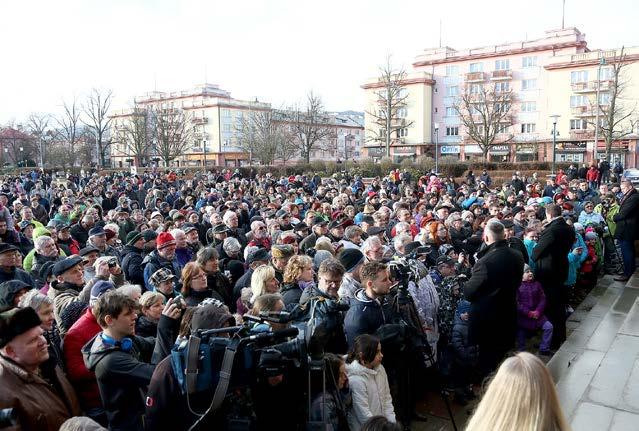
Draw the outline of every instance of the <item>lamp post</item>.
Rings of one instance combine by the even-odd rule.
[[[20,146],[19,149],[21,153],[21,164],[23,168],[25,164],[24,161],[24,147]]]
[[[593,161],[595,164],[597,159],[598,145],[599,118],[600,108],[600,103],[599,96],[600,98],[601,75],[601,70],[602,66],[606,64],[606,61],[604,57],[601,57],[599,63],[597,78],[596,101],[596,112],[595,133],[594,142],[593,157]]]
[[[438,172],[438,137],[439,123],[434,123],[435,133],[435,174],[439,173]]]
[[[552,134],[553,134],[552,156],[552,164],[551,173],[555,175],[555,170],[556,148],[556,131],[557,119],[561,116],[559,115],[551,115],[550,118],[552,118],[553,124],[553,130]]]

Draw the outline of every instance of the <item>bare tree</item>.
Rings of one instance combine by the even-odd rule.
[[[97,152],[97,158],[98,166],[105,166],[105,153],[110,143],[104,141],[105,135],[109,129],[111,119],[108,115],[112,100],[112,90],[100,90],[93,88],[89,94],[83,107],[87,120],[84,124],[89,127],[94,134],[96,142]]]
[[[30,133],[37,141],[37,152],[39,156],[41,167],[44,167],[45,150],[44,147],[48,137],[50,137],[53,132],[47,128],[52,117],[48,114],[38,113],[31,113],[27,120],[27,127]]]
[[[413,122],[406,120],[406,108],[408,95],[404,83],[407,74],[403,68],[399,70],[394,70],[390,56],[388,56],[384,65],[379,68],[380,73],[376,87],[378,88],[374,93],[377,99],[377,103],[372,111],[367,111],[366,114],[372,119],[372,123],[375,127],[367,131],[367,141],[372,142],[376,142],[380,145],[385,147],[386,156],[390,158],[390,148],[392,143],[399,140],[402,130],[412,126]]]
[[[491,147],[508,143],[513,139],[514,135],[509,129],[514,123],[513,107],[514,95],[510,88],[504,88],[503,83],[488,84],[476,83],[464,86],[453,107],[459,117],[468,141],[475,143],[482,149],[483,158],[486,162]]]
[[[316,148],[319,143],[328,138],[334,136],[335,132],[330,115],[325,112],[321,98],[310,91],[306,97],[306,102],[304,106],[298,106],[288,112],[288,122],[291,128],[291,132],[295,138],[297,149],[306,163],[309,163],[311,151]]]
[[[155,149],[158,155],[164,162],[166,167],[174,160],[185,152],[189,146],[194,144],[193,140],[194,130],[189,117],[182,109],[174,108],[166,108],[156,107],[150,109],[153,123]]]
[[[135,159],[135,166],[142,166],[147,164],[152,148],[154,128],[153,126],[152,117],[147,109],[136,104],[131,113],[123,118],[122,122],[118,122],[113,139],[115,144],[122,144],[125,150],[118,150],[120,155],[133,156]]]
[[[590,101],[593,113],[593,117],[585,121],[596,128],[596,110],[599,110],[600,118],[599,130],[605,141],[606,147],[605,153],[606,161],[610,162],[610,155],[612,146],[615,141],[619,141],[634,133],[639,122],[636,103],[631,107],[624,102],[627,89],[630,83],[630,77],[626,76],[625,66],[630,64],[622,46],[619,56],[615,55],[606,59],[610,64],[610,76],[606,79],[598,78],[596,85],[600,85],[600,100],[594,100]]]
[[[286,126],[282,121],[282,111],[266,110],[252,111],[247,115],[244,116],[237,127],[236,134],[239,146],[250,154],[251,159],[256,158],[262,165],[271,165],[278,158],[289,157],[285,160],[289,160],[291,156],[287,155],[283,157],[283,151],[295,154],[297,146],[293,141],[293,137],[286,131]]]
[[[58,140],[62,141],[67,148],[68,152],[68,161],[71,166],[75,166],[76,156],[76,147],[79,141],[80,131],[80,123],[81,111],[76,99],[75,96],[70,104],[65,101],[63,103],[63,112],[60,116],[56,118],[56,122],[59,126],[57,136]]]

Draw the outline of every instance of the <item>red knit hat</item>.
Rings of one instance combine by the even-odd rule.
[[[157,249],[161,249],[168,246],[177,244],[176,243],[175,238],[168,232],[163,232],[158,235],[156,242],[156,245]]]

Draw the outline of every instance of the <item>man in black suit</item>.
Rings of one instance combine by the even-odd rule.
[[[620,202],[620,209],[613,219],[616,224],[615,237],[619,241],[624,265],[624,275],[614,279],[617,281],[627,281],[635,270],[635,252],[634,243],[636,239],[639,239],[639,230],[636,225],[639,223],[639,194],[630,181],[626,179],[621,181],[620,185],[623,196]]]
[[[484,239],[487,246],[477,254],[479,259],[473,267],[471,277],[464,286],[464,294],[466,299],[471,302],[469,321],[469,339],[471,344],[479,344],[479,368],[486,375],[495,370],[514,343],[517,325],[517,308],[516,295],[523,276],[524,260],[521,253],[508,245],[503,224],[496,220],[490,220],[484,230]]]
[[[536,263],[535,277],[542,284],[546,298],[546,315],[554,326],[551,348],[556,350],[566,338],[566,317],[567,293],[564,283],[568,275],[568,255],[575,240],[574,228],[568,225],[562,215],[562,210],[560,206],[552,204],[545,207],[545,211],[547,224],[539,236],[538,244],[533,250],[533,259]]]

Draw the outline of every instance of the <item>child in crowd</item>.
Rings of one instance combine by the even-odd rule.
[[[455,401],[461,405],[465,405],[469,399],[473,399],[475,396],[472,390],[471,382],[472,372],[473,368],[477,365],[478,355],[478,345],[471,345],[468,338],[469,324],[470,302],[463,299],[459,301],[455,315],[454,325],[452,331],[451,342],[454,352],[454,358],[452,366],[452,374],[455,391]]]
[[[598,239],[597,235],[594,231],[590,231],[585,234],[585,241],[587,249],[587,256],[581,267],[581,272],[579,280],[582,286],[589,290],[596,284],[597,278],[597,270],[599,261],[596,249],[596,244]]]
[[[524,272],[522,281],[517,294],[518,326],[518,332],[517,336],[518,344],[518,349],[521,351],[525,350],[526,339],[529,334],[541,328],[542,330],[542,339],[539,348],[539,353],[543,355],[550,355],[550,343],[552,338],[553,326],[544,315],[545,305],[546,301],[543,289],[540,283],[534,280],[533,272],[528,265],[524,265]]]
[[[351,412],[348,416],[348,421],[351,431],[359,431],[364,423],[370,418],[377,415],[382,415],[392,422],[396,422],[386,371],[382,364],[383,355],[379,338],[365,333],[356,338],[353,346],[346,359],[346,372],[351,390],[353,407]]]

